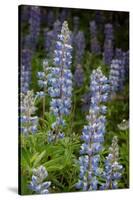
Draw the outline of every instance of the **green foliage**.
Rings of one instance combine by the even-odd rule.
[[[49,107],[50,106],[46,105],[46,111],[44,118],[40,117],[40,124],[38,128],[39,132],[34,135],[30,135],[26,137],[22,135],[21,136],[21,186],[22,194],[31,194],[31,192],[28,188],[28,185],[31,179],[32,173],[33,168],[37,168],[41,165],[45,166],[49,174],[48,178],[52,183],[51,188],[52,192],[66,192],[75,191],[75,186],[73,185],[77,182],[78,178],[79,169],[77,164],[77,160],[79,156],[79,151],[81,142],[80,137],[83,126],[86,122],[85,117],[86,113],[81,112],[81,96],[87,91],[89,91],[89,81],[90,74],[92,70],[92,66],[94,68],[101,64],[101,58],[92,55],[87,52],[86,53],[84,61],[84,65],[85,79],[83,87],[74,89],[73,102],[72,111],[69,117],[66,118],[66,122],[65,133],[66,137],[62,140],[58,141],[54,144],[47,144],[47,134],[51,127],[51,126],[55,119],[55,117],[49,113]],[[129,158],[128,154],[129,150],[129,143],[128,130],[123,131],[119,130],[117,125],[124,119],[128,120],[129,108],[128,95],[128,83],[123,92],[117,94],[115,98],[108,102],[108,107],[106,132],[104,145],[104,149],[101,154],[101,161],[100,166],[102,169],[105,157],[108,153],[108,148],[110,145],[113,136],[117,135],[119,143],[120,151],[120,161],[124,168],[123,178],[122,179],[119,186],[121,188],[129,187]],[[37,101],[38,109],[37,113],[41,114],[41,101]],[[102,68],[105,74],[108,75],[108,71],[107,66],[102,65]],[[47,105],[50,99],[47,97]],[[99,179],[99,183],[101,183],[103,179]],[[32,73],[36,74],[37,69]],[[40,67],[39,62],[36,66]],[[37,63],[38,57],[35,63]]]
[[[47,141],[47,136],[52,124],[55,120],[55,118],[49,111],[50,96],[46,96],[46,111],[43,116],[42,101],[37,99],[36,104],[37,108],[36,114],[39,118],[38,132],[34,135],[24,136],[20,134],[20,170],[21,174],[20,185],[22,194],[29,194],[33,193],[29,190],[28,185],[31,180],[33,168],[37,168],[41,165],[45,166],[48,172],[48,178],[51,182],[51,192],[70,192],[75,191],[75,184],[78,180],[79,168],[77,164],[81,142],[80,138],[83,126],[86,124],[86,115],[89,111],[83,112],[81,111],[82,95],[89,91],[90,79],[91,72],[99,66],[101,66],[103,72],[108,78],[109,72],[109,67],[103,64],[102,55],[99,56],[91,54],[88,49],[90,44],[90,35],[88,29],[90,19],[91,21],[95,16],[94,11],[90,11],[88,16],[88,9],[81,12],[73,9],[71,13],[71,17],[78,15],[82,21],[79,28],[85,32],[86,42],[86,48],[82,64],[85,79],[82,87],[78,88],[74,87],[72,101],[72,108],[70,116],[65,118],[66,123],[66,127],[64,128],[65,138],[54,143],[50,144]],[[117,125],[121,123],[123,119],[128,120],[129,118],[129,89],[128,76],[127,78],[123,92],[118,92],[116,96],[110,101],[107,104],[108,109],[106,131],[103,151],[101,153],[100,167],[103,168],[104,160],[108,153],[108,149],[111,143],[111,141],[114,135],[118,137],[120,152],[120,163],[124,166],[124,170],[122,178],[120,182],[119,188],[129,188],[129,130],[119,130]],[[42,62],[46,55],[43,48],[44,43],[43,34],[41,34],[38,40],[37,50],[32,57],[32,73],[30,89],[33,89],[35,93],[40,90],[37,83],[37,72],[42,70]],[[115,38],[116,46],[128,50],[128,36],[127,23],[124,27],[122,23],[123,31],[115,26]],[[118,17],[115,13],[104,12],[104,23],[112,22],[113,17]],[[28,32],[28,24],[24,23],[21,28],[22,36],[23,38]],[[99,34],[98,38],[103,45],[103,34]],[[119,18],[121,23],[124,15],[120,14]],[[69,20],[70,28],[72,28],[72,22],[70,18]],[[54,12],[58,15],[59,10],[55,8]],[[74,74],[75,67],[73,63],[72,67],[72,71]],[[104,180],[99,179],[99,184]],[[49,60],[51,66],[54,64]],[[121,34],[122,31],[125,34]]]

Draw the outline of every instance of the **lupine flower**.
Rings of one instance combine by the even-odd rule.
[[[75,16],[73,20],[74,26],[73,32],[72,35],[72,41],[74,50],[75,58],[75,65],[81,64],[82,63],[83,55],[84,57],[85,45],[85,38],[84,33],[83,31],[79,31],[79,17]]]
[[[105,27],[105,32],[104,30],[105,35],[104,48],[104,53],[103,57],[104,55],[103,59],[105,64],[110,65],[113,57],[113,38],[114,40],[113,32],[113,28],[112,24],[106,24]]]
[[[41,17],[40,12],[40,8],[36,6],[32,6],[30,12],[30,19],[29,24],[30,22],[30,31],[29,29],[32,45],[32,50],[34,51],[36,47],[38,39],[38,37],[40,33],[40,22],[41,18],[40,15]]]
[[[22,32],[23,26],[26,22],[27,24],[27,22],[29,19],[29,15],[30,11],[29,13],[29,7],[27,6],[22,6],[21,8],[20,23],[20,29]],[[21,44],[21,48],[27,48],[25,45],[25,37],[22,37],[20,38],[21,42],[20,40]]]
[[[121,80],[124,79],[125,80],[127,76],[128,79],[129,73],[129,52],[127,51],[128,52],[123,52],[122,49],[118,48],[116,48],[115,53],[115,58],[121,61],[121,66],[122,64],[121,69],[121,73],[120,77],[121,75]],[[121,88],[123,88],[122,86]]]
[[[121,60],[120,61],[120,71],[119,84],[119,90],[122,91],[124,87],[125,79],[125,74],[126,76],[125,72],[125,68],[124,61],[123,59]]]
[[[109,153],[107,157],[106,158],[105,163],[105,167],[102,177],[103,175],[103,177],[106,181],[106,183],[102,184],[103,185],[99,188],[102,189],[117,189],[118,187],[118,183],[122,176],[123,166],[119,164],[119,149],[117,136],[114,136],[112,142],[112,144],[109,149]]]
[[[123,52],[123,61],[125,68],[125,77],[127,77],[128,79],[129,75],[129,51],[125,52]]]
[[[40,8],[36,6],[32,6],[31,8],[30,17],[30,32],[32,37],[36,39],[39,35],[40,31]]]
[[[105,24],[105,28],[104,32],[105,36],[105,39],[110,40],[112,40],[113,42],[114,36],[114,32],[112,24]]]
[[[52,98],[50,105],[51,112],[53,113],[56,118],[56,121],[52,124],[52,128],[55,132],[56,138],[61,137],[62,138],[64,134],[60,131],[60,127],[63,127],[65,124],[63,117],[69,114],[71,106],[72,86],[72,74],[70,69],[71,61],[71,56],[72,48],[70,42],[71,40],[70,35],[70,31],[69,31],[67,22],[65,21],[62,26],[61,33],[62,34],[58,35],[58,39],[56,43],[56,47],[54,61],[55,67],[52,68],[49,80],[51,87],[47,88],[49,93]],[[48,140],[52,142],[55,138],[53,134],[53,132],[49,132],[49,136]]]
[[[20,111],[20,130],[22,133],[23,134],[27,136],[30,132],[31,133],[33,134],[37,132],[38,121],[38,117],[37,116],[33,116],[33,114],[34,114],[36,110],[35,103],[35,98],[33,92],[34,91],[27,91],[27,94],[25,94],[21,93]]]
[[[113,57],[113,47],[112,40],[105,40],[104,47],[104,56],[103,60],[104,58],[104,63],[108,65],[110,65]]]
[[[91,21],[90,24],[90,31],[91,45],[91,51],[92,53],[99,54],[101,50],[100,49],[100,45],[97,38],[97,29],[95,21]]]
[[[53,25],[53,45],[52,43],[53,47],[53,51],[54,51],[57,39],[58,39],[58,35],[60,34],[61,30],[61,22],[58,20],[56,20]]]
[[[37,72],[38,82],[38,84],[41,90],[40,92],[37,92],[37,96],[40,97],[44,97],[46,95],[46,91],[48,83],[47,77],[48,75],[48,70],[49,64],[48,66],[48,61],[46,58],[43,62],[43,71],[41,71]]]
[[[38,84],[41,90],[36,94],[38,98],[39,96],[40,100],[41,98],[43,102],[43,116],[45,112],[45,98],[47,93],[48,85],[48,68],[49,70],[48,60],[45,59],[43,62],[43,71],[39,71],[37,74],[38,78]]]
[[[74,80],[75,86],[80,87],[83,85],[84,79],[84,72],[82,67],[79,63],[79,66],[78,64],[75,70],[74,76]]]
[[[76,188],[80,189],[84,191],[91,190],[96,190],[97,188],[98,183],[97,176],[100,175],[100,170],[98,166],[99,164],[100,157],[99,153],[101,152],[102,148],[102,144],[104,140],[105,128],[105,123],[106,121],[105,114],[107,110],[106,106],[104,105],[108,98],[108,93],[109,87],[107,78],[103,75],[101,70],[99,67],[98,69],[92,71],[91,80],[90,90],[91,92],[91,102],[90,107],[89,114],[86,118],[88,122],[88,125],[85,125],[83,129],[81,139],[85,142],[81,145],[79,161],[80,169],[79,180],[77,184],[76,183]]]
[[[21,66],[22,66],[20,70],[21,70],[20,74],[21,86],[21,92],[22,92],[26,93],[29,88],[29,86],[31,79],[31,71],[32,65],[31,67],[32,57],[32,52],[28,49],[23,49],[21,55]]]
[[[56,42],[58,38],[59,37],[57,37],[61,30],[61,23],[58,19],[53,25],[53,30],[47,31],[44,33],[45,41],[45,49],[47,53],[48,57],[53,58],[53,55],[55,47]]]
[[[44,48],[48,56],[49,57],[50,57],[53,47],[52,48],[53,35],[53,31],[48,29],[44,29],[44,38],[45,40],[44,44]]]
[[[78,32],[75,36],[74,38],[73,36],[73,43],[75,54],[75,65],[80,64],[82,63],[83,55],[84,57],[85,45],[85,37],[83,31],[78,31]]]
[[[27,71],[28,69],[30,73],[31,69],[31,65],[32,57],[32,52],[28,49],[23,49],[21,55],[21,65],[26,67],[25,68]]]
[[[56,20],[53,25],[53,31],[55,34],[55,38],[58,39],[57,37],[61,30],[61,22],[58,20]]]
[[[20,80],[20,92],[26,94],[29,89],[29,84],[30,80],[28,79],[30,79],[30,75],[29,70],[26,70],[25,66],[23,66],[21,67]]]
[[[115,95],[116,92],[123,89],[125,76],[124,65],[124,63],[120,60],[114,59],[116,60],[112,60],[112,62],[110,66],[110,73],[109,78],[111,89],[112,96]]]
[[[34,169],[33,168],[33,173],[31,183],[30,181],[29,187],[30,189],[38,194],[48,194],[49,192],[49,188],[51,184],[51,182],[49,181],[43,181],[48,177],[48,173],[45,167],[43,166],[38,167],[40,168]]]
[[[123,51],[122,53],[122,49],[116,48],[115,54],[116,60],[117,58],[120,62],[120,70],[119,85],[119,90],[121,91],[123,89],[126,75],[126,71],[125,60],[125,55]]]
[[[114,94],[118,91],[119,85],[120,70],[120,64],[119,66],[120,62],[119,60],[112,60],[112,62],[110,66],[110,75],[109,76],[110,86],[112,94],[114,93]]]
[[[54,51],[56,46],[56,42],[58,38],[59,33],[60,35],[61,29],[61,22],[58,20],[57,19],[53,25],[52,35],[53,33],[53,35],[51,43],[51,53],[50,54],[52,57],[52,59],[54,55]]]

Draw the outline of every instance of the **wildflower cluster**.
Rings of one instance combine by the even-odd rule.
[[[36,94],[38,98],[42,99],[42,105],[43,117],[45,112],[45,107],[46,101],[45,103],[46,99],[45,98],[48,92],[48,79],[49,73],[48,75],[49,71],[49,68],[48,61],[46,58],[43,62],[43,71],[41,71],[37,72],[38,82],[39,88],[40,86],[40,92],[39,90]]]
[[[27,94],[25,94],[21,93],[20,112],[21,110],[20,123],[20,128],[21,133],[27,136],[30,132],[31,133],[33,134],[37,132],[38,121],[38,117],[37,116],[33,116],[33,114],[34,114],[36,110],[35,103],[35,98],[33,92],[34,91],[27,91]]]
[[[56,47],[54,61],[55,66],[51,70],[51,75],[50,73],[51,79],[50,78],[49,81],[51,86],[47,89],[49,93],[52,98],[50,105],[51,112],[53,113],[56,118],[56,121],[52,124],[52,128],[55,130],[56,134],[54,136],[52,131],[49,132],[49,142],[53,141],[54,140],[59,137],[63,137],[64,135],[65,134],[59,131],[59,127],[61,126],[61,127],[65,125],[65,121],[63,120],[63,116],[68,115],[70,111],[71,106],[72,86],[72,74],[70,69],[71,61],[72,55],[71,57],[72,48],[70,42],[71,40],[70,35],[70,31],[69,31],[67,22],[65,21],[63,24],[60,35],[58,35],[58,40],[56,43]]]
[[[123,61],[125,68],[125,77],[127,77],[128,79],[129,73],[129,51],[125,52],[123,52]]]
[[[32,56],[32,52],[28,49],[23,49],[21,55],[21,65],[26,67],[24,68],[29,71],[30,74],[31,72],[31,66]]]
[[[48,60],[45,59],[43,62],[43,71],[41,71],[37,72],[38,82],[39,88],[40,86],[41,91],[37,92],[37,96],[40,98],[44,97],[46,94],[48,82],[47,78],[48,74],[48,69],[49,65],[48,64]]]
[[[125,77],[128,76],[129,72],[129,51],[125,52],[121,50],[123,49],[119,48],[116,48],[115,53],[115,59],[121,60],[124,66],[125,73]]]
[[[35,49],[37,44],[39,33],[40,35],[40,25],[41,21],[40,23],[41,17],[40,12],[40,8],[36,6],[32,6],[30,12],[30,22],[29,20],[30,28],[30,38],[33,52]]]
[[[104,176],[102,177],[106,180],[106,184],[105,182],[101,187],[101,189],[117,189],[118,187],[118,182],[121,178],[123,170],[123,166],[119,164],[119,152],[118,141],[117,136],[114,136],[112,142],[112,144],[109,149],[109,153],[107,157],[106,156],[105,165],[105,169],[102,176]]]
[[[99,68],[95,70],[93,70],[91,77],[91,83],[90,87],[91,93],[91,101],[89,113],[89,116],[87,116],[88,125],[85,125],[83,129],[81,139],[85,142],[81,145],[81,149],[80,152],[81,156],[79,157],[80,171],[79,180],[76,186],[78,189],[82,189],[83,191],[92,190],[96,190],[98,182],[97,177],[99,175],[100,171],[98,166],[99,164],[100,156],[99,154],[102,149],[102,144],[104,140],[105,128],[105,123],[106,121],[105,116],[107,108],[104,104],[107,101],[108,97],[108,93],[109,87],[107,78],[103,75],[101,69]]]
[[[50,57],[52,50],[53,46],[52,48],[53,33],[52,30],[50,30],[46,28],[44,31],[44,40],[45,40],[44,44],[44,48],[46,52],[48,57]]]
[[[113,57],[113,38],[114,40],[113,32],[113,28],[112,24],[106,24],[105,27],[105,32],[104,30],[105,35],[104,48],[104,52],[103,59],[105,64],[110,65]]]
[[[101,50],[100,47],[100,45],[97,38],[97,31],[96,22],[95,21],[91,21],[90,24],[90,31],[91,45],[91,53],[99,54]]]
[[[115,93],[119,90],[122,90],[123,88],[124,80],[125,76],[124,63],[120,60],[114,59],[116,60],[112,60],[112,62],[110,66],[110,73],[109,78],[111,90],[112,96],[116,94]]]
[[[84,57],[85,45],[85,37],[83,31],[78,31],[74,38],[73,37],[73,42],[75,54],[75,65],[80,64],[82,63],[83,55]]]
[[[33,191],[39,194],[48,194],[49,192],[49,188],[51,184],[51,182],[49,181],[44,181],[44,178],[45,180],[48,176],[48,173],[45,167],[43,166],[38,167],[40,168],[34,169],[33,168],[33,172],[32,179],[29,185],[29,188]]]
[[[79,10],[64,8],[59,8],[32,6],[25,6],[23,5],[19,7],[20,15],[20,42],[21,52],[19,77],[20,89],[19,125],[20,149],[21,157],[19,165],[19,169],[21,174],[19,188],[20,194],[43,194],[61,192],[66,191],[70,192],[75,190],[80,191],[102,190],[129,187],[128,157],[129,111],[128,91],[129,87],[129,52],[128,37],[129,13],[110,12],[99,10]],[[120,144],[122,143],[119,156],[118,138]],[[70,25],[72,31],[68,30]]]
[[[30,75],[29,70],[27,70],[25,66],[23,66],[21,67],[20,78],[20,84],[21,88],[20,86],[21,93],[22,93],[26,94],[29,89],[29,80],[30,82],[29,78],[30,80]]]

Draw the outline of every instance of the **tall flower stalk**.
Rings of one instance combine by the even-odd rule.
[[[26,94],[29,89],[30,75],[29,70],[25,68],[27,67],[23,66],[21,67],[20,80],[20,92],[24,94]]]
[[[114,33],[112,24],[107,24],[106,23],[104,32],[105,34],[104,48],[104,52],[103,59],[105,64],[110,65],[113,58],[113,53],[114,55],[113,48],[113,44],[114,36],[113,31]]]
[[[84,32],[79,30],[80,20],[81,19],[77,16],[74,16],[73,21],[73,25],[72,40],[73,50],[74,54],[75,66],[76,66],[82,63],[83,55],[84,57],[85,45],[85,39]]]
[[[122,90],[124,86],[125,76],[125,71],[124,60],[121,60],[116,59],[112,60],[110,67],[110,71],[109,78],[111,90],[111,95],[112,97],[115,96],[115,95],[117,91],[121,91]]]
[[[120,68],[119,64],[119,60],[115,59],[117,60],[112,60],[110,67],[110,71],[109,78],[111,90],[111,94],[113,97],[118,90],[119,86],[120,69],[118,68]]]
[[[43,111],[43,116],[44,118],[45,108],[45,101],[47,100],[45,100],[47,92],[48,86],[48,70],[49,66],[48,64],[48,60],[45,59],[43,62],[43,71],[39,71],[37,74],[38,78],[38,84],[41,90],[38,92],[37,93],[37,97],[41,98],[42,99]]]
[[[128,80],[129,76],[129,51],[125,52],[123,52],[123,61],[125,68],[125,76]]]
[[[105,163],[105,167],[102,177],[103,175],[103,177],[106,181],[106,183],[102,184],[101,189],[117,189],[118,187],[118,183],[121,178],[123,170],[123,166],[119,164],[119,149],[117,136],[114,136],[112,142],[112,144],[109,149],[109,153],[107,157],[106,158]]]
[[[91,102],[89,111],[89,115],[86,118],[88,122],[88,124],[84,126],[82,133],[81,139],[82,139],[84,143],[81,146],[79,161],[80,169],[79,180],[77,184],[76,185],[77,189],[80,189],[84,191],[92,190],[96,190],[97,188],[98,182],[97,177],[100,173],[99,167],[98,167],[100,159],[100,155],[99,154],[102,150],[102,145],[104,140],[105,128],[106,119],[105,117],[106,111],[107,109],[105,105],[104,105],[108,98],[108,93],[109,87],[107,78],[103,75],[101,69],[99,68],[95,70],[94,69],[91,75],[91,83],[90,87],[91,95]]]
[[[32,6],[30,12],[30,18],[29,22],[30,26],[29,29],[30,27],[30,35],[32,46],[32,50],[34,51],[36,47],[38,39],[38,37],[40,33],[40,27],[41,21],[40,8],[36,6]]]
[[[50,58],[51,53],[54,53],[52,51],[53,45],[52,47],[53,35],[53,31],[46,28],[45,30],[44,28],[44,40],[45,40],[44,44],[44,48],[46,52],[48,58],[49,56]]]
[[[25,94],[21,93],[20,110],[20,130],[22,134],[27,136],[30,132],[31,133],[33,134],[37,132],[38,121],[38,117],[37,116],[33,116],[36,110],[35,103],[35,98],[33,92],[34,91],[27,91],[27,94]]]
[[[78,31],[77,34],[73,35],[73,43],[75,55],[75,65],[81,64],[82,63],[85,49],[85,39],[84,32],[82,31]]]
[[[29,82],[31,78],[31,73],[32,65],[31,67],[32,58],[32,54],[31,50],[30,50],[26,48],[27,49],[23,49],[21,53],[21,66],[24,66],[25,69],[23,70],[28,71],[29,75]]]
[[[53,113],[56,118],[56,121],[52,124],[52,128],[53,128],[55,134],[54,135],[52,130],[51,132],[50,130],[48,140],[50,142],[57,139],[57,138],[64,137],[64,134],[61,129],[65,124],[65,120],[62,118],[65,116],[69,115],[69,114],[71,107],[72,86],[72,77],[71,68],[70,70],[72,55],[71,57],[72,50],[70,33],[67,22],[65,20],[62,26],[61,33],[62,34],[58,35],[58,39],[56,43],[56,46],[54,60],[55,67],[52,67],[50,77],[51,75],[51,81],[49,78],[50,85],[51,85],[48,89],[48,91],[52,99],[50,105],[51,112]]]
[[[95,21],[91,21],[90,24],[90,31],[91,45],[91,52],[97,54],[99,54],[101,50],[100,45],[97,38],[97,29],[96,22]]]

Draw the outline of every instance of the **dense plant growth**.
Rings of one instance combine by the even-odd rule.
[[[129,61],[128,38],[128,13],[124,12],[95,11],[89,10],[49,8],[34,6],[21,6],[20,9],[20,71],[20,90],[19,97],[20,103],[19,122],[19,140],[20,164],[19,168],[20,176],[19,192],[22,194],[42,194],[64,192],[98,190],[125,188],[129,188],[129,160],[128,156],[129,148],[129,127],[128,123],[129,119]]]

